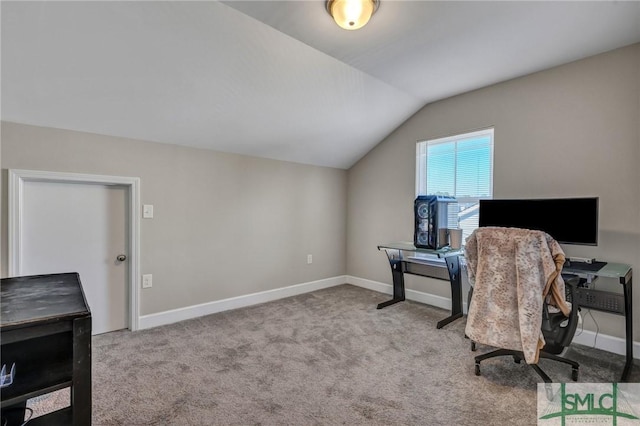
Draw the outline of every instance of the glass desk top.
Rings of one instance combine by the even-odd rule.
[[[619,279],[623,279],[624,281],[628,281],[631,275],[631,266],[627,264],[608,262],[600,270],[594,271],[587,271],[574,266],[568,267],[564,267],[562,271],[564,273],[571,273],[579,275],[590,275],[596,277],[602,277]]]
[[[441,257],[446,257],[450,255],[458,255],[463,253],[461,249],[453,249],[447,246],[440,249],[436,249],[418,248],[411,242],[395,242],[391,243],[378,245],[378,250],[388,250],[386,249],[395,250],[406,251],[425,254],[434,255]]]

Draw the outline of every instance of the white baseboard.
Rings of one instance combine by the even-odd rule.
[[[405,295],[406,299],[449,310],[451,309],[451,299],[449,298],[410,289],[405,289]],[[352,276],[346,276],[347,282],[349,284],[386,294],[393,294],[393,287],[392,285],[375,281]],[[463,312],[466,312],[466,301],[463,301]]]
[[[622,355],[626,355],[626,343],[625,339],[600,333],[596,334],[595,332],[587,330],[582,331],[578,330],[572,342],[583,345],[600,349],[605,351]],[[640,342],[634,341],[633,346],[634,359],[640,359]]]
[[[290,286],[236,297],[201,304],[167,311],[153,314],[145,315],[139,317],[139,330],[165,325],[202,316],[276,300],[284,298],[344,284],[348,281],[346,276],[338,276],[334,277]]]
[[[588,330],[578,330],[573,340],[574,343],[597,348],[605,351],[622,355],[626,355],[626,346],[625,339],[609,335],[598,333],[596,338],[596,333]],[[434,306],[445,309],[451,309],[451,299],[410,289],[405,289],[405,295],[406,299]],[[353,285],[386,294],[393,294],[393,289],[392,285],[375,281],[347,275],[346,282]],[[633,348],[634,358],[640,359],[640,342],[634,341]],[[463,312],[467,312],[466,302],[463,302]]]

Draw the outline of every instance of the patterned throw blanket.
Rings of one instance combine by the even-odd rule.
[[[545,232],[513,228],[486,227],[477,229],[466,241],[465,254],[470,282],[473,287],[473,294],[468,313],[466,328],[466,335],[475,342],[501,348],[522,351],[528,364],[537,364],[540,349],[544,347],[545,342],[541,331],[543,300],[548,296],[549,303],[560,309],[566,317],[571,309],[565,300],[565,290],[561,272],[565,259],[561,246]]]

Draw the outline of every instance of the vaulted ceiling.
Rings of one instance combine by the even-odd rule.
[[[601,2],[452,2],[384,0],[367,26],[355,32],[340,29],[326,12],[324,1],[262,1],[19,2],[1,1],[1,111],[2,120],[174,144],[347,169],[426,103],[593,55],[640,41],[640,2],[605,1]]]

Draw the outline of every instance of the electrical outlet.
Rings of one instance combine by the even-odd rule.
[[[142,288],[151,288],[152,286],[152,274],[144,274],[142,277]]]
[[[307,256],[307,264],[312,264],[313,261],[312,256],[313,255],[309,254]]]

